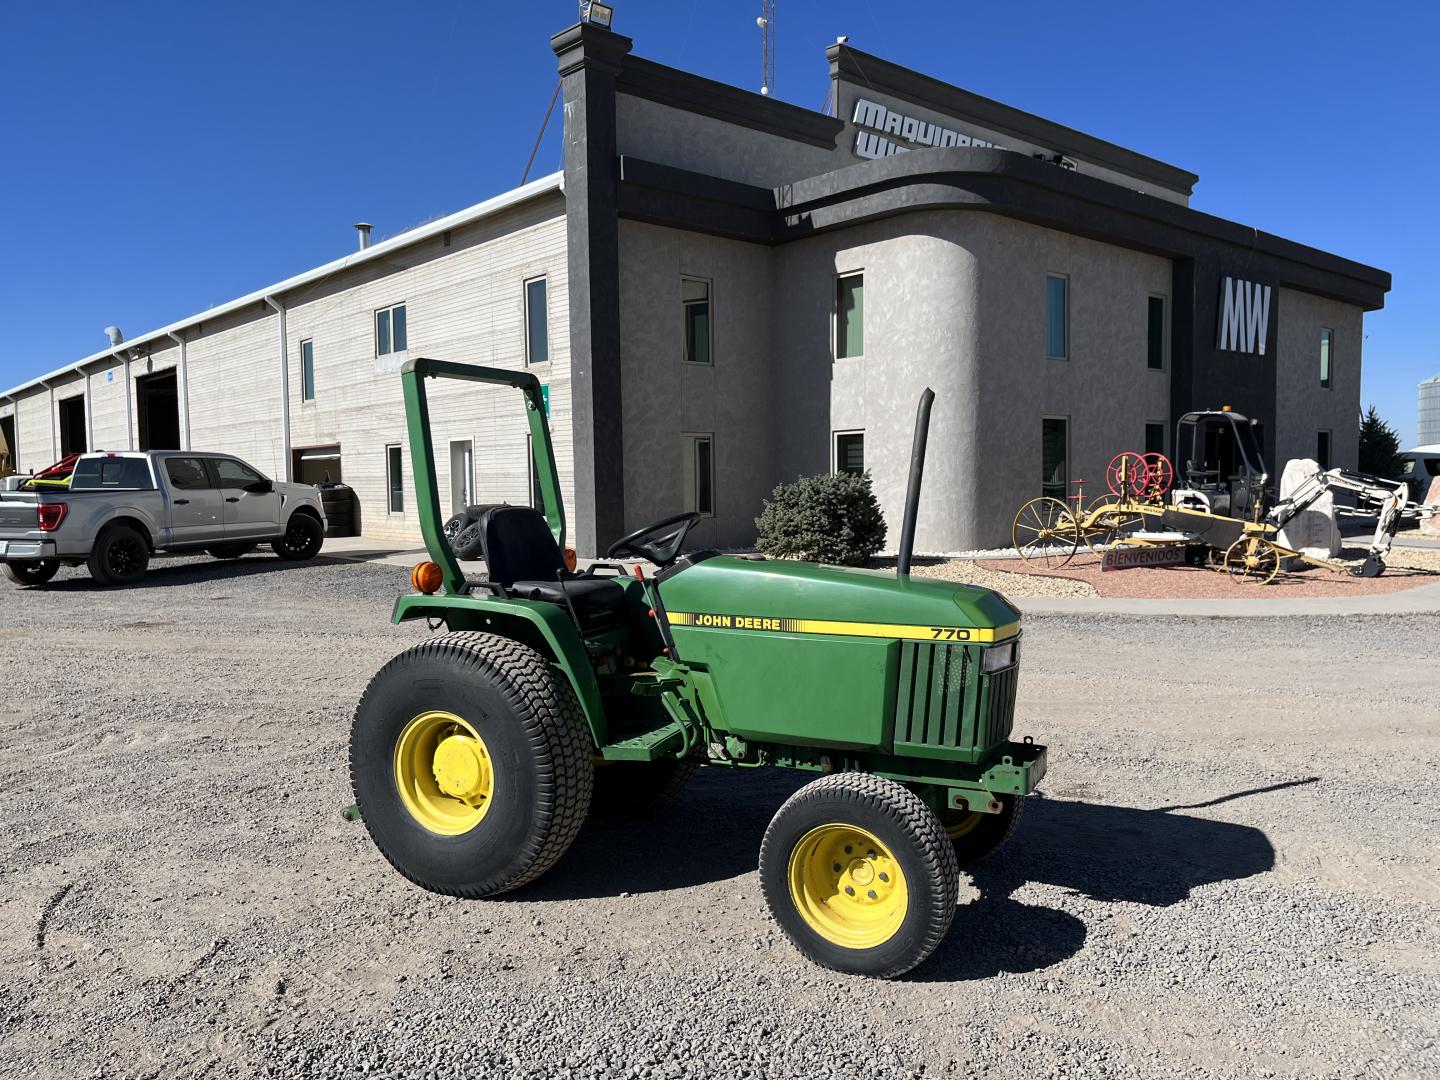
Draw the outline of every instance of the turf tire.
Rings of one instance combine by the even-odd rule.
[[[963,835],[951,836],[958,866],[965,867],[978,863],[990,856],[1008,841],[1022,816],[1025,802],[1024,797],[1015,795],[998,795],[1004,809],[998,814],[987,814],[970,811],[947,811],[943,819],[948,834],[952,827],[971,821],[971,826]]]
[[[150,556],[149,544],[138,530],[126,524],[113,524],[103,529],[97,538],[87,561],[89,572],[97,583],[104,586],[129,585],[138,582],[145,574]]]
[[[901,975],[924,961],[943,940],[953,919],[958,899],[958,872],[952,846],[939,819],[919,797],[895,781],[863,773],[836,773],[808,783],[783,804],[768,826],[761,846],[759,873],[768,908],[791,942],[808,958],[828,969],[886,979]],[[904,875],[909,897],[903,920],[889,939],[869,949],[848,948],[826,939],[804,920],[791,897],[788,866],[794,849],[813,828],[834,823],[854,825],[869,831],[892,851]]]
[[[59,559],[41,559],[10,562],[3,563],[4,575],[14,583],[23,586],[34,586],[44,584],[54,577],[60,566]]]
[[[355,713],[350,746],[350,769],[354,794],[370,836],[384,856],[403,876],[429,891],[469,898],[490,896],[523,886],[543,874],[563,855],[583,825],[590,803],[594,774],[594,745],[571,685],[538,652],[514,640],[490,634],[453,633],[431,639],[393,658],[371,681]],[[495,764],[494,802],[478,824],[461,835],[445,836],[427,830],[405,809],[396,786],[393,758],[396,742],[409,719],[429,709],[449,711],[466,720],[484,740]]]
[[[596,767],[592,811],[598,814],[619,816],[644,814],[655,811],[677,796],[689,782],[697,767],[694,762],[671,759],[651,762],[610,762]]]

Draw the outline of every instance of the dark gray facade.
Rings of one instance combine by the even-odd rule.
[[[564,84],[577,541],[588,550],[696,498],[694,441],[708,440],[713,515],[696,535],[702,543],[749,544],[762,499],[776,483],[834,467],[837,436],[863,436],[864,457],[896,536],[914,399],[926,384],[938,391],[926,501],[916,541],[921,550],[948,551],[1005,544],[1014,507],[1041,491],[1043,422],[1065,422],[1067,479],[1097,479],[1113,452],[1142,448],[1147,429],[1193,409],[1228,405],[1260,420],[1272,475],[1292,456],[1314,456],[1317,433],[1326,432],[1334,464],[1355,464],[1362,314],[1382,306],[1389,274],[1189,207],[1196,175],[838,44],[827,50],[836,116],[814,112],[639,59],[625,37],[585,25],[554,38]],[[837,278],[856,273],[864,283],[864,355],[840,356],[835,343]],[[713,323],[707,364],[685,360],[682,288],[704,291]],[[1047,277],[1064,279],[1066,347],[1055,357],[1045,337]],[[1147,339],[1147,312],[1164,311],[1161,365]]]

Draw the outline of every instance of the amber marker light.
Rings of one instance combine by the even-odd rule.
[[[575,572],[578,564],[578,557],[575,549],[568,546],[564,548],[563,556],[565,568],[570,572]]]
[[[415,565],[411,574],[411,581],[412,587],[421,593],[428,595],[433,594],[439,590],[443,583],[443,572],[439,565],[430,561],[425,561]]]

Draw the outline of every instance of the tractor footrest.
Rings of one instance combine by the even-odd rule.
[[[659,727],[610,742],[600,749],[601,756],[607,760],[649,761],[675,756],[686,744],[686,736],[679,725],[672,722]]]

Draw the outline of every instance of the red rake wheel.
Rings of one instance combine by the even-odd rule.
[[[1114,495],[1124,498],[1137,498],[1143,496],[1149,483],[1148,476],[1149,470],[1143,454],[1127,450],[1114,456],[1106,469],[1106,479],[1108,490]]]
[[[1151,452],[1144,455],[1144,459],[1147,469],[1147,482],[1144,494],[1148,498],[1158,499],[1164,496],[1170,489],[1174,480],[1174,471],[1172,463],[1163,453]]]

